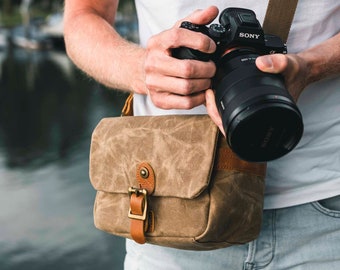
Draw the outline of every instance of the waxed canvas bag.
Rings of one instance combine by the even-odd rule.
[[[264,182],[266,165],[262,163],[250,163],[239,159],[228,147],[224,138],[219,135],[219,130],[207,115],[174,115],[172,116],[157,116],[115,117],[102,119],[93,132],[90,153],[90,180],[97,192],[94,209],[94,221],[97,228],[112,234],[133,239],[139,243],[149,243],[184,249],[199,250],[215,249],[248,242],[258,237],[261,225],[263,206]]]

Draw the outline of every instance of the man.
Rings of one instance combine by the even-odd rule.
[[[259,238],[249,244],[205,252],[185,251],[149,245],[138,245],[128,239],[125,267],[129,269],[312,269],[338,269],[340,265],[340,78],[340,5],[337,0],[324,1],[310,0],[299,0],[287,45],[290,54],[284,55],[279,54],[259,57],[256,62],[257,67],[264,72],[284,74],[287,89],[296,101],[303,115],[305,128],[304,135],[298,146],[289,154],[268,164],[263,225]],[[215,52],[216,45],[210,38],[202,34],[179,28],[181,21],[186,20],[198,24],[208,24],[214,21],[220,10],[234,6],[253,9],[262,23],[268,1],[241,0],[215,0],[208,3],[202,0],[188,1],[166,0],[162,1],[136,0],[141,45],[133,44],[123,39],[112,27],[118,4],[118,0],[65,0],[65,37],[68,54],[81,69],[100,82],[110,87],[134,93],[134,115],[187,114],[208,114],[223,131],[220,118],[216,108],[213,91],[210,87],[216,68],[213,62],[174,59],[171,55],[171,49],[183,46],[209,53]]]

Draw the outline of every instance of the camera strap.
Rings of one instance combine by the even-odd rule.
[[[263,25],[264,32],[268,34],[279,36],[283,42],[287,41],[290,29],[294,16],[297,5],[298,0],[269,0],[267,9]]]

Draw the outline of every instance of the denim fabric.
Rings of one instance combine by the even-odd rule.
[[[128,239],[127,244],[127,255],[125,261],[125,269],[130,270],[144,269],[149,270],[192,269],[213,270],[259,269],[278,270],[282,269],[335,270],[340,269],[340,195],[333,198],[292,207],[273,210],[265,210],[261,233],[258,239],[248,244],[211,251],[186,251],[150,245],[138,245]]]

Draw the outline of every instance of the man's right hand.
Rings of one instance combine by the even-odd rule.
[[[150,38],[147,45],[144,65],[145,75],[145,83],[148,94],[155,106],[164,109],[190,109],[205,103],[205,91],[211,87],[211,78],[215,75],[216,69],[215,65],[212,61],[206,62],[194,60],[182,60],[172,57],[171,53],[172,49],[180,47],[187,47],[207,53],[213,53],[216,49],[216,45],[213,40],[203,34],[180,28],[181,21],[189,21],[193,23],[205,25],[210,23],[217,17],[218,13],[217,7],[212,6],[204,10],[198,10],[182,20],[178,21],[171,29],[162,32]]]

